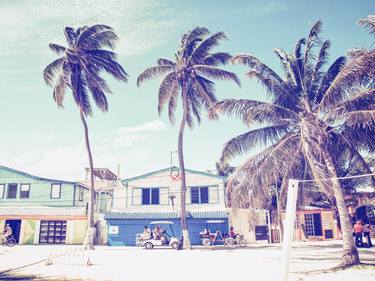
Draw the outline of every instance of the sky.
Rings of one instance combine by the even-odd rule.
[[[325,0],[235,0],[231,1],[165,0],[92,0],[34,1],[0,0],[0,125],[0,164],[40,176],[70,180],[82,179],[88,162],[83,137],[83,130],[78,111],[72,99],[71,93],[67,92],[64,109],[58,109],[52,97],[52,89],[45,84],[42,75],[43,68],[57,57],[47,48],[50,42],[66,45],[63,30],[65,26],[77,27],[99,23],[112,26],[120,39],[116,47],[119,61],[130,75],[128,83],[119,82],[105,76],[114,94],[109,96],[109,112],[104,114],[96,109],[88,121],[95,167],[108,168],[116,172],[119,163],[121,179],[169,167],[171,154],[177,147],[178,127],[181,111],[177,111],[177,120],[175,127],[169,123],[166,112],[159,117],[157,110],[157,95],[160,78],[150,81],[138,88],[135,79],[145,68],[156,64],[157,57],[172,58],[182,34],[196,25],[207,27],[211,32],[224,31],[230,40],[224,42],[215,50],[236,53],[251,53],[280,73],[280,64],[272,49],[281,48],[290,51],[299,39],[306,36],[317,19],[323,22],[322,37],[331,41],[332,45],[330,54],[331,62],[339,56],[345,55],[349,48],[370,46],[372,38],[364,29],[356,24],[357,20],[375,12],[375,1]],[[228,140],[250,129],[234,117],[222,116],[219,121],[211,121],[206,118],[192,130],[186,129],[184,145],[185,164],[187,168],[203,171],[215,169],[215,163],[220,157],[223,146]],[[254,81],[250,81],[245,77],[246,67],[229,65],[226,69],[236,72],[241,80],[241,88],[228,82],[216,82],[216,93],[219,99],[236,98],[267,99],[264,89]],[[255,149],[244,156],[234,160],[231,164],[236,165],[257,151]],[[178,165],[177,155],[173,153],[172,165]]]

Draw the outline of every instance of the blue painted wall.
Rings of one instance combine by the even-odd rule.
[[[150,221],[151,222],[155,220],[107,220],[108,226],[118,226],[119,230],[118,234],[108,234],[108,245],[113,246],[135,246],[136,234],[142,232],[145,225],[150,225]],[[192,245],[200,245],[201,243],[199,233],[206,227],[206,223],[207,219],[187,219],[190,237]],[[223,224],[210,224],[210,229],[213,233],[216,229],[220,229],[220,231],[228,232],[229,227],[227,218],[222,218],[226,222]],[[172,219],[168,221],[172,221],[174,223],[173,227],[177,238],[180,238],[182,234],[181,229],[180,219]]]

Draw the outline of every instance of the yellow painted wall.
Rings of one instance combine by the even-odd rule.
[[[36,220],[24,220],[22,221],[23,227],[23,232],[22,241],[20,241],[20,244],[26,244],[30,245],[34,244],[34,240],[36,224]]]
[[[87,221],[85,220],[75,220],[74,222],[73,220],[74,226],[74,231],[73,244],[82,244],[84,241],[85,236],[87,227]]]

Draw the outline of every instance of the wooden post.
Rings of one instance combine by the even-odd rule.
[[[296,208],[298,189],[298,180],[289,179],[288,187],[287,202],[285,218],[284,233],[283,238],[281,258],[281,281],[288,281],[289,268],[292,245],[294,230],[294,224],[296,213]]]

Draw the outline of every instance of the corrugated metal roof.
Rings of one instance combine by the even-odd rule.
[[[104,217],[105,220],[118,219],[137,220],[146,219],[158,220],[161,219],[176,219],[180,218],[179,212],[171,212],[149,211],[125,211],[121,212],[108,212]],[[218,219],[227,218],[228,216],[225,210],[220,210],[216,211],[193,211],[187,212],[187,218],[206,219]]]
[[[219,210],[215,211],[191,211],[189,212],[192,218],[199,219],[218,219],[227,218],[228,216],[226,211],[224,210]]]
[[[82,216],[86,215],[86,207],[57,207],[35,206],[28,206],[30,207],[24,206],[19,207],[11,206],[6,207],[0,206],[0,216]]]

